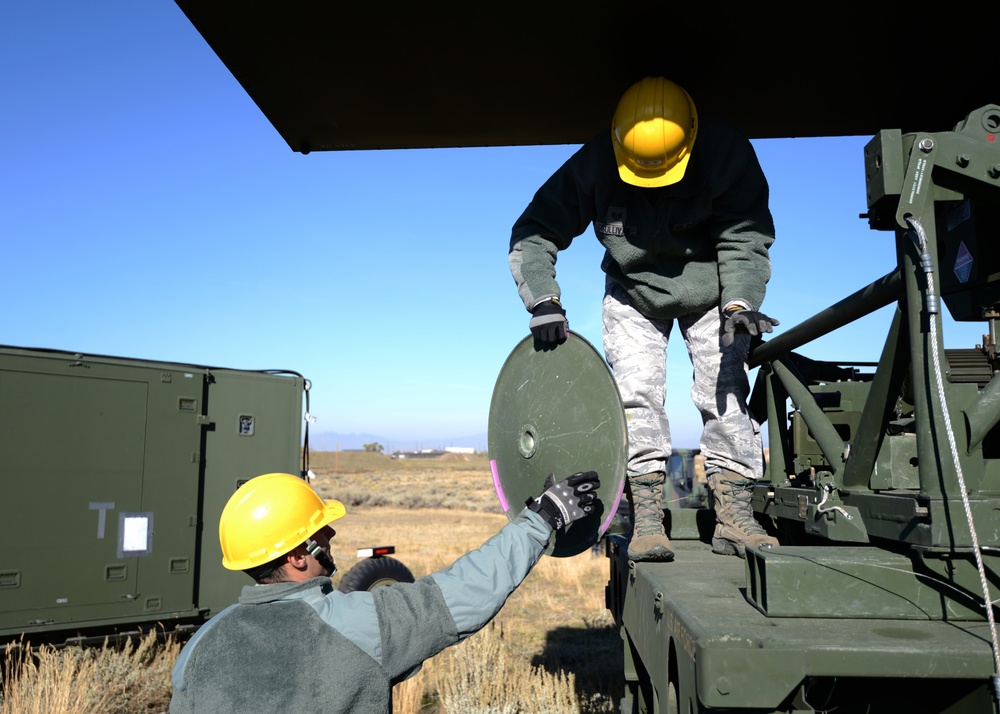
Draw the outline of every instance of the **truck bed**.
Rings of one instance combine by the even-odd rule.
[[[781,711],[810,711],[805,700],[848,687],[871,704],[877,693],[902,688],[911,693],[923,711],[943,711],[945,706],[927,708],[929,699],[942,696],[929,682],[949,680],[947,691],[948,706],[967,699],[972,711],[992,711],[987,687],[994,671],[987,623],[865,617],[768,617],[748,599],[748,564],[742,559],[713,554],[708,544],[697,540],[674,540],[675,562],[631,564],[625,556],[625,540],[617,535],[608,541],[612,572],[608,593],[609,608],[617,617],[626,645],[626,680],[650,686],[661,701],[668,693],[692,704],[692,712],[720,708],[754,708]],[[802,593],[824,586],[816,577],[813,582],[801,582]],[[900,704],[898,691],[893,700],[897,711]]]

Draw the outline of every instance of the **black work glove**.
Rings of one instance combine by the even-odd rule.
[[[729,310],[724,313],[724,330],[721,340],[722,346],[728,347],[733,344],[735,333],[742,332],[754,336],[765,333],[772,333],[772,327],[780,324],[777,319],[771,318],[761,312],[745,309]]]
[[[545,482],[546,489],[538,498],[526,500],[527,507],[540,515],[556,530],[593,512],[597,498],[596,490],[600,484],[597,472],[590,471],[577,473],[558,483],[554,483],[554,476],[550,473]]]
[[[539,303],[532,311],[532,317],[529,323],[530,330],[535,339],[542,342],[561,344],[567,340],[568,322],[565,311],[557,300],[553,299]]]

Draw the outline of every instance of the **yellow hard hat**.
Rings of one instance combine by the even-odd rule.
[[[618,104],[612,123],[612,140],[621,178],[628,184],[644,187],[659,187],[673,184],[683,179],[697,134],[698,120],[696,108],[689,94],[680,85],[661,77],[647,77],[632,85],[623,95]]]
[[[336,500],[324,501],[307,482],[300,478],[286,473],[269,473],[249,480],[232,495],[224,508],[219,525],[219,533],[223,556],[223,566],[230,570],[245,570],[267,563],[301,544],[324,526],[344,516],[346,512],[344,505]]]

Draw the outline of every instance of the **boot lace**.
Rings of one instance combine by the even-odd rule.
[[[751,503],[752,495],[752,481],[748,480],[736,481],[719,481],[723,487],[717,497],[729,496],[732,502],[730,507],[726,509],[733,522],[733,525],[749,535],[766,535],[766,532],[755,519]]]
[[[662,506],[658,501],[652,488],[644,484],[633,484],[633,496],[635,512],[633,518],[635,532],[636,536],[660,535],[662,531],[663,511]]]

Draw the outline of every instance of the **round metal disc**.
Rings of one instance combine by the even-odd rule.
[[[574,556],[593,546],[607,530],[623,493],[627,458],[627,434],[623,405],[616,385],[604,359],[586,340],[571,331],[566,342],[553,348],[537,349],[530,335],[513,349],[501,370],[493,392],[488,423],[488,447],[495,488],[506,515],[513,521],[528,500],[543,492],[546,479],[551,473],[557,482],[579,471],[597,471],[601,484],[597,491],[600,506],[590,515],[558,531],[545,552],[558,557]]]

